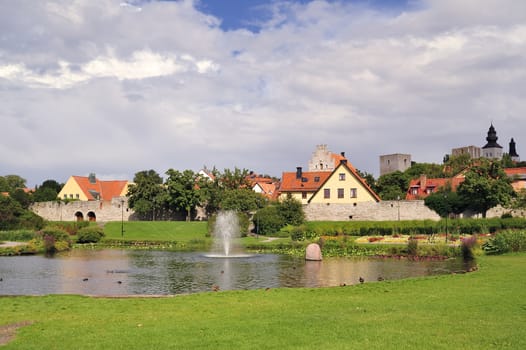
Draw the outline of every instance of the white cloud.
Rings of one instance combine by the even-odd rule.
[[[50,72],[44,73],[39,73],[29,69],[23,64],[7,64],[0,67],[0,77],[16,82],[27,83],[30,87],[70,88],[79,83],[83,83],[96,78],[114,78],[120,80],[138,80],[172,75],[185,72],[192,69],[196,70],[201,75],[218,69],[218,65],[209,60],[191,61],[187,60],[179,61],[175,55],[166,56],[146,50],[133,52],[129,60],[122,60],[112,56],[100,56],[82,65],[76,71],[71,69],[71,63],[63,61],[58,61],[58,68]]]
[[[526,103],[521,92],[526,90],[526,2],[495,0],[480,1],[422,0],[396,14],[346,2],[315,1],[307,4],[272,4],[275,16],[263,25],[259,34],[243,30],[224,32],[218,27],[219,19],[195,11],[192,1],[161,2],[65,1],[54,0],[51,6],[24,0],[0,9],[0,89],[4,98],[0,121],[8,130],[0,141],[0,170],[21,175],[40,183],[48,173],[55,177],[92,172],[111,174],[133,173],[151,167],[162,173],[169,168],[198,170],[201,166],[242,167],[276,175],[306,164],[316,144],[325,143],[335,152],[345,151],[357,168],[377,174],[379,154],[410,152],[416,161],[437,162],[454,147],[483,144],[489,122],[493,121],[503,146],[514,136],[520,154],[526,159],[526,143],[517,132],[526,128]]]

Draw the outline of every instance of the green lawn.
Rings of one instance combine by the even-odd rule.
[[[0,339],[5,325],[28,321],[33,323],[19,329],[16,338],[6,345],[4,349],[317,349],[526,349],[526,254],[479,258],[479,270],[474,273],[362,284],[354,286],[312,289],[283,289],[213,292],[164,298],[97,298],[73,296],[15,297],[0,297]]]
[[[207,232],[207,222],[204,222],[158,221],[153,222],[137,221],[124,222],[124,235],[121,237],[121,222],[109,222],[105,224],[104,229],[107,238],[112,239],[119,239],[143,241],[181,241],[185,242],[196,239],[204,239]]]

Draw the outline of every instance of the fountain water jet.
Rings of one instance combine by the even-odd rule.
[[[209,257],[224,258],[247,257],[250,257],[251,255],[243,253],[241,247],[235,242],[240,236],[238,214],[234,211],[220,211],[217,215],[213,231],[213,235],[214,241],[212,253],[205,256]]]

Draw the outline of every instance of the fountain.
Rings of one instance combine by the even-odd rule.
[[[251,257],[251,255],[243,253],[239,244],[236,244],[236,240],[240,237],[239,226],[239,222],[237,214],[235,211],[222,211],[217,214],[213,232],[214,243],[211,254],[207,254],[206,257],[223,258]]]

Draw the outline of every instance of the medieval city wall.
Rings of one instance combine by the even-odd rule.
[[[129,221],[134,212],[128,208],[128,202],[126,197],[116,197],[109,201],[74,201],[65,203],[61,202],[42,202],[33,204],[30,209],[37,214],[47,220],[52,221],[77,221],[79,216],[84,220],[88,220],[92,217],[97,221],[103,222],[110,221],[121,221],[119,220]]]
[[[358,221],[419,220],[429,219],[434,220],[441,219],[438,214],[426,207],[423,200],[415,200],[409,201],[401,200],[399,201],[363,202],[352,204],[333,204],[311,203],[303,206],[307,221],[345,221],[354,220]],[[126,197],[117,197],[110,201],[75,201],[67,203],[57,202],[43,202],[33,204],[30,209],[45,219],[51,221],[76,221],[79,214],[85,220],[89,220],[91,215],[98,221],[102,222],[123,220],[128,221],[136,219],[133,210],[128,208]],[[499,206],[491,209],[487,213],[487,217],[499,217],[503,214],[510,213],[515,217],[526,217],[526,210],[509,210]],[[206,220],[206,215],[202,209],[195,214],[194,220]],[[466,213],[463,217],[481,217],[481,215],[470,215]]]
[[[438,220],[440,219],[439,215],[425,206],[423,200],[407,201],[399,201],[364,202],[353,204],[309,204],[304,206],[307,221],[347,221],[351,220],[362,221],[376,221],[399,220],[421,220],[425,219]]]

